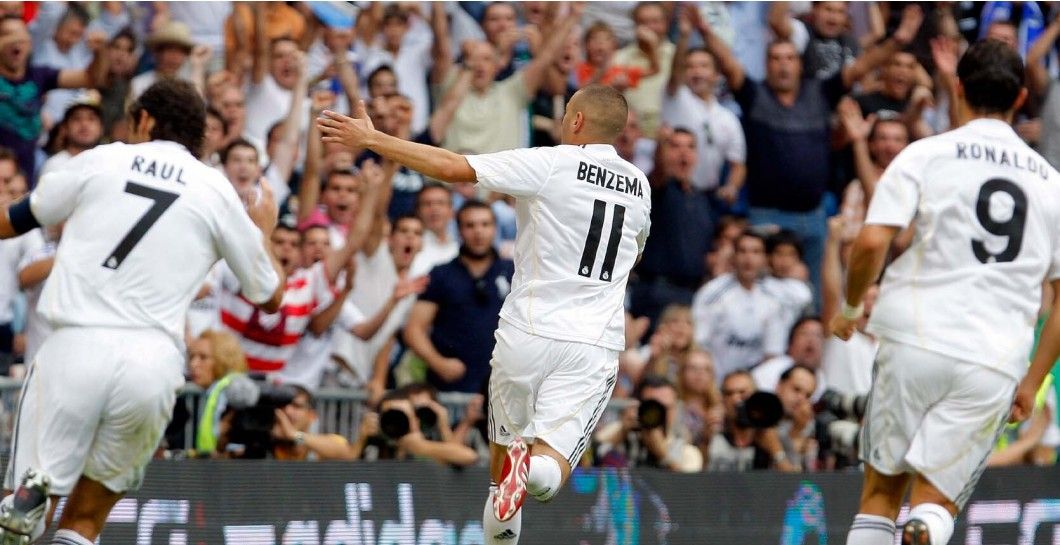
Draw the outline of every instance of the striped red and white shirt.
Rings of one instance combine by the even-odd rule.
[[[257,308],[241,295],[238,281],[227,267],[223,267],[221,285],[221,320],[225,327],[237,335],[244,351],[250,371],[269,372],[280,371],[293,354],[314,315],[326,308],[334,301],[336,294],[326,276],[324,266],[322,261],[308,268],[299,269],[288,278],[281,307],[278,312],[270,314]]]

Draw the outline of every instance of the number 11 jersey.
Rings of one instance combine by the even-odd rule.
[[[617,350],[624,350],[624,301],[626,284],[650,230],[650,188],[644,173],[620,157],[611,145],[591,144],[579,146],[569,145],[515,150],[466,157],[475,170],[479,187],[516,197],[517,231],[513,285],[500,313],[502,319],[529,333],[558,340],[580,342]]]
[[[913,143],[900,153],[881,177],[868,211],[866,224],[900,226],[915,225],[915,242],[887,268],[868,331],[886,338],[989,367],[1019,379],[1025,374],[1040,302],[1042,281],[1060,277],[1060,174],[1019,138],[1009,125],[999,120],[977,119],[960,128]]]
[[[184,323],[190,303],[201,287],[209,269],[222,257],[240,280],[243,294],[256,304],[269,300],[280,281],[264,248],[261,233],[251,221],[230,182],[218,171],[200,162],[182,146],[165,140],[131,145],[116,143],[97,147],[79,154],[60,170],[43,175],[30,196],[30,211],[42,226],[66,222],[51,272],[38,305],[38,311],[56,327],[158,328],[170,335],[179,350],[183,350]]]

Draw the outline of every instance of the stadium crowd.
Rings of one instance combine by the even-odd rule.
[[[846,255],[882,171],[909,142],[950,128],[958,55],[967,44],[983,38],[1001,40],[1024,55],[1031,97],[1015,129],[1055,167],[1060,167],[1060,68],[1057,55],[1060,7],[1046,2],[587,2],[310,2],[0,2],[0,200],[15,201],[32,188],[36,179],[96,145],[124,140],[126,105],[159,78],[183,78],[198,87],[208,106],[203,161],[223,171],[246,203],[255,200],[266,183],[282,204],[280,222],[270,239],[289,280],[281,311],[266,315],[241,297],[236,277],[221,263],[213,271],[187,314],[188,382],[204,390],[199,418],[178,405],[165,449],[182,449],[184,423],[197,417],[193,442],[199,455],[237,455],[235,400],[248,372],[294,388],[294,396],[272,412],[270,456],[283,459],[428,458],[454,465],[486,463],[483,404],[499,311],[512,282],[516,216],[510,197],[481,193],[472,184],[443,185],[368,152],[322,143],[314,119],[325,110],[344,112],[363,99],[375,126],[394,136],[470,154],[556,144],[564,104],[579,87],[595,82],[623,90],[631,111],[615,149],[645,172],[652,191],[652,233],[628,289],[627,340],[614,397],[627,400],[597,428],[585,465],[668,468],[677,471],[768,469],[814,471],[856,466],[856,435],[872,377],[875,340],[862,330],[848,343],[829,337],[824,326],[839,310]],[[0,245],[0,367],[20,378],[49,329],[34,308],[63,233],[36,231]],[[1047,389],[1035,418],[1003,435],[992,464],[1053,464],[1060,441],[1054,389]],[[371,408],[352,437],[319,433],[312,395],[323,387],[363,390]],[[436,392],[465,392],[472,399],[454,420]],[[892,250],[897,256],[913,239],[907,232]]]

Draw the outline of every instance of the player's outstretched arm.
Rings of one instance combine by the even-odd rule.
[[[890,244],[901,229],[896,226],[874,224],[863,226],[854,243],[850,259],[845,298],[845,304],[839,314],[834,317],[831,323],[831,332],[846,341],[851,337],[862,312],[862,301],[866,291],[880,275]]]
[[[350,117],[330,111],[324,111],[317,120],[317,124],[323,136],[322,141],[342,144],[350,148],[367,148],[390,160],[394,161],[431,178],[452,183],[477,181],[475,171],[464,156],[444,149],[399,139],[376,130],[366,112],[364,101],[359,101],[354,110],[354,117]]]

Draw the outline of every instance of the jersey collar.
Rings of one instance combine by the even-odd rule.
[[[614,147],[612,145],[608,144],[592,143],[594,144],[582,144],[578,146],[587,150],[604,151],[612,153],[617,154]]]

